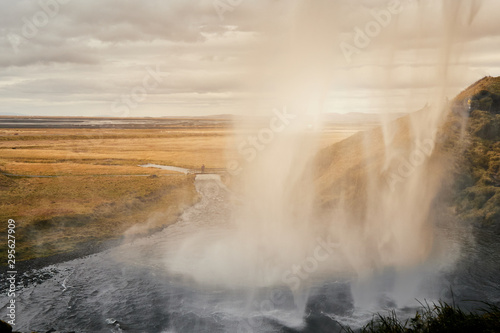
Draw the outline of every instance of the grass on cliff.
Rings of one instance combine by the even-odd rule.
[[[454,189],[457,212],[462,219],[494,227],[500,232],[500,103],[500,78],[487,77],[479,81],[463,92],[456,98],[455,103],[468,99],[476,101],[469,109],[468,119],[464,139],[467,144],[464,150],[458,154],[457,167],[455,171],[457,181]]]
[[[457,306],[449,304],[445,302],[441,302],[431,305],[427,304],[411,318],[403,321],[397,315],[394,311],[387,315],[378,314],[374,319],[362,328],[359,332],[364,333],[467,333],[471,332],[482,333],[489,333],[500,332],[500,307],[487,303],[485,308],[476,312],[465,312]],[[344,328],[345,332],[351,333],[356,332],[349,328]]]

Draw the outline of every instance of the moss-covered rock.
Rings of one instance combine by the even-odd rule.
[[[486,226],[496,226],[495,230],[500,230],[500,78],[487,77],[477,82],[457,96],[453,102],[453,110],[457,111],[457,106],[462,106],[464,112],[455,113],[467,117],[467,124],[465,130],[465,135],[462,139],[467,145],[455,145],[455,153],[457,157],[457,161],[455,170],[454,203],[457,212],[463,219],[480,223]],[[467,105],[463,105],[465,100]]]

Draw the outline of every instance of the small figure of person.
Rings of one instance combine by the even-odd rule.
[[[201,173],[204,173],[205,169],[205,165],[203,164],[201,167]]]

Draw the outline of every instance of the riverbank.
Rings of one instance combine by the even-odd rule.
[[[16,263],[18,267],[40,267],[52,262],[75,258],[100,251],[121,240],[125,234],[147,234],[173,223],[184,210],[199,199],[193,184],[194,174],[186,174],[171,170],[139,167],[146,164],[170,165],[180,168],[199,169],[204,163],[207,169],[222,168],[225,162],[223,153],[229,133],[221,124],[219,127],[186,127],[168,130],[162,129],[54,129],[48,128],[0,129],[0,220],[5,221],[12,219],[16,221]],[[0,266],[6,265],[7,244],[0,244]],[[1,224],[0,232],[6,232],[7,224]],[[206,149],[209,144],[212,149]]]
[[[176,119],[153,121],[153,126],[145,119],[140,120],[142,125],[135,127],[139,121],[117,120],[117,126],[107,126],[104,120],[90,119],[80,128],[82,119],[42,119],[33,126],[32,119],[15,119],[16,124],[32,124],[24,128],[5,127],[0,129],[0,220],[5,221],[12,219],[16,221],[16,263],[34,259],[33,263],[46,261],[40,258],[71,258],[99,251],[109,241],[118,239],[133,226],[142,233],[150,229],[156,230],[174,222],[183,210],[198,199],[191,177],[204,166],[206,172],[218,172],[225,170],[228,160],[241,158],[237,151],[227,148],[238,145],[238,134],[253,133],[253,122],[245,129],[234,129],[230,122],[213,119]],[[351,132],[340,131],[336,128],[324,132],[321,137],[322,144],[338,141],[358,129],[359,125],[346,126]],[[0,266],[6,265],[6,244],[0,244]],[[0,233],[6,232],[7,224],[0,224]],[[155,166],[171,166],[168,168],[159,168]]]

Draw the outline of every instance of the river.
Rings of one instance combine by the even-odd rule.
[[[375,311],[386,311],[396,306],[390,286],[395,273],[390,270],[381,273],[378,281],[383,284],[377,306],[364,306],[358,303],[350,277],[334,277],[314,283],[305,290],[292,292],[286,285],[259,288],[231,287],[215,284],[207,286],[167,268],[186,237],[194,232],[219,233],[221,225],[230,228],[231,207],[234,203],[235,197],[221,182],[218,175],[197,175],[195,185],[201,196],[201,201],[184,212],[178,222],[151,236],[137,239],[127,239],[122,245],[97,254],[44,268],[35,274],[50,272],[51,277],[42,282],[21,287],[17,293],[17,324],[15,329],[21,331],[46,331],[52,328],[62,331],[87,332],[163,332],[167,333],[208,332],[340,332],[341,325],[359,327],[371,319]],[[453,290],[455,300],[465,307],[478,307],[482,305],[459,300],[479,300],[499,303],[500,246],[493,235],[485,234],[468,243],[468,248],[460,252],[456,264],[436,274],[428,274],[422,286],[422,296],[435,294],[439,298],[450,299]],[[415,307],[395,308],[403,316],[412,314],[418,305],[415,301]],[[0,306],[5,314],[8,300],[3,294],[0,300]]]

